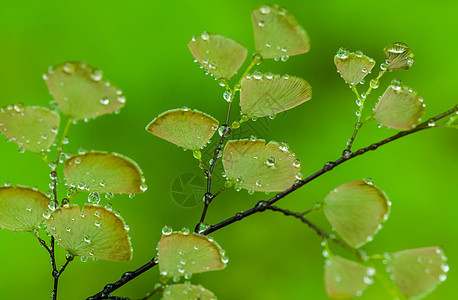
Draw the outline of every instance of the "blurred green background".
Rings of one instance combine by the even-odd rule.
[[[246,45],[252,53],[254,47],[250,11],[264,1],[33,1],[0,1],[0,106],[21,101],[27,105],[48,105],[51,98],[41,77],[48,67],[69,60],[83,60],[103,70],[106,77],[123,90],[128,102],[120,115],[110,115],[71,127],[68,151],[76,152],[79,147],[122,153],[138,162],[144,172],[149,188],[147,192],[130,199],[126,196],[117,196],[111,202],[130,226],[135,258],[126,263],[74,261],[61,278],[59,296],[64,300],[84,299],[120,277],[123,272],[135,269],[155,256],[155,247],[165,223],[176,229],[195,226],[203,205],[185,208],[176,204],[171,197],[172,184],[182,173],[201,174],[191,154],[147,133],[143,128],[158,114],[168,109],[186,106],[204,111],[222,120],[226,110],[221,87],[197,67],[185,44],[192,36],[206,30],[228,36]],[[292,12],[308,32],[312,41],[312,49],[308,54],[292,57],[285,63],[269,61],[259,67],[263,70],[299,75],[311,83],[314,92],[312,100],[271,120],[245,124],[245,134],[281,141],[287,141],[302,161],[304,175],[308,175],[339,156],[352,131],[356,108],[354,97],[335,70],[333,57],[340,46],[362,51],[380,63],[386,58],[382,50],[390,42],[403,41],[412,47],[417,60],[411,70],[388,73],[369,101],[368,110],[392,78],[399,77],[423,96],[427,105],[426,116],[433,116],[456,104],[456,60],[458,17],[458,1],[277,1]],[[420,133],[390,144],[341,166],[281,201],[278,205],[302,212],[323,199],[330,190],[345,182],[369,177],[388,194],[393,204],[391,217],[367,249],[371,253],[437,245],[443,246],[450,257],[449,279],[426,299],[454,299],[458,291],[458,276],[455,270],[458,260],[458,206],[456,184],[458,132],[448,129],[435,129]],[[200,283],[217,294],[220,299],[325,299],[320,239],[299,221],[266,211],[212,234],[228,253],[230,261],[226,270],[193,276],[193,282]],[[0,299],[49,299],[52,283],[48,254],[31,235],[1,230],[0,235]],[[38,156],[30,153],[19,154],[15,144],[6,142],[0,141],[0,182],[37,186],[46,192],[49,179],[47,167]],[[259,192],[253,196],[232,190],[224,193],[209,209],[208,222],[215,223],[253,205],[267,196]],[[117,291],[115,295],[140,298],[153,289],[158,274],[157,267]],[[364,146],[396,132],[370,123],[359,136],[355,146]],[[390,299],[390,295],[377,281],[360,299]],[[320,212],[311,218],[325,228],[330,229]],[[61,251],[58,258],[63,264],[65,253]],[[188,185],[184,192],[193,191]]]

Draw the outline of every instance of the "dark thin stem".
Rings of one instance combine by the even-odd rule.
[[[68,265],[73,259],[73,257],[69,257],[66,262],[59,271],[57,268],[55,256],[55,239],[52,235],[51,238],[50,246],[48,246],[44,240],[37,236],[37,240],[38,239],[40,243],[48,252],[50,256],[51,260],[52,268],[53,268],[52,275],[54,279],[54,285],[52,293],[52,298],[53,300],[57,299],[58,280],[61,275],[65,270]]]
[[[299,214],[302,216],[304,216],[310,213],[315,211],[320,210],[323,208],[323,203],[316,203],[314,207],[302,213]]]
[[[112,299],[110,298],[106,298],[109,297],[111,293],[135,278],[153,267],[157,265],[157,258],[155,257],[150,261],[136,270],[132,272],[127,272],[122,275],[121,279],[116,282],[112,284],[107,284],[102,291],[86,299],[87,300],[89,300]]]
[[[51,254],[51,250],[48,246],[44,240],[37,236],[37,238],[42,246],[47,250],[49,254]]]
[[[226,116],[226,121],[224,125],[224,129],[219,143],[217,147],[214,152],[214,155],[211,162],[210,168],[207,170],[205,172],[207,179],[207,190],[204,196],[204,206],[199,223],[196,225],[195,230],[196,233],[199,232],[200,224],[204,223],[206,215],[208,208],[214,197],[211,192],[212,177],[214,168],[220,152],[221,152],[224,141],[226,137],[226,130],[231,130],[228,124],[229,122],[232,104],[232,101],[234,96],[234,92],[232,92]]]
[[[254,207],[233,216],[210,227],[200,234],[206,235],[225,227],[235,222],[243,219],[255,213],[265,211],[267,206],[272,205],[278,201],[301,187],[333,169],[343,163],[351,159],[364,154],[364,153],[378,149],[379,147],[416,132],[431,128],[434,128],[427,124],[433,123],[450,115],[458,111],[458,104],[455,107],[447,111],[427,120],[411,130],[406,131],[402,131],[394,135],[383,140],[360,149],[354,152],[344,151],[344,155],[336,160],[325,164],[322,169],[321,169],[304,179],[296,182],[295,184],[282,192],[279,193],[267,201],[259,201]]]
[[[222,193],[222,192],[226,190],[226,188],[227,187],[223,186],[213,195],[213,199],[212,200]]]
[[[277,194],[267,201],[259,201],[254,207],[233,216],[216,224],[201,232],[202,235],[207,235],[258,212],[263,212],[279,200],[308,183],[328,172],[337,166],[353,158],[361,155],[367,152],[376,150],[379,147],[403,137],[425,129],[432,128],[428,123],[435,122],[448,116],[458,111],[458,104],[455,107],[430,119],[420,124],[413,129],[407,131],[403,131],[396,134],[383,140],[360,149],[354,152],[347,153],[333,162],[329,162],[324,165],[324,167],[301,181],[297,181],[294,185],[282,192]],[[95,300],[106,299],[109,294],[146,271],[157,265],[155,258],[135,271],[130,273],[125,273],[121,279],[115,283],[106,285],[102,291],[86,299],[87,300]],[[317,232],[318,227],[314,228],[312,223],[305,223]]]
[[[122,297],[115,296],[109,295],[108,295],[104,298],[100,298],[103,299],[119,300],[130,300],[130,298]]]
[[[52,300],[56,300],[57,298],[58,284],[59,278],[66,268],[71,260],[73,260],[73,256],[71,259],[66,258],[68,259],[60,271],[57,268],[55,254],[55,238],[51,235],[50,247],[47,246],[45,241],[38,237],[40,242],[46,249],[49,253],[53,270],[52,271],[52,275],[54,279],[53,289],[52,294]],[[57,150],[57,156],[53,168],[51,168],[51,175],[53,186],[52,192],[53,192],[54,209],[56,209],[60,206],[59,204],[57,192],[57,183],[58,179],[56,170],[60,160],[60,156],[63,150],[64,140],[68,132],[70,125],[72,121],[68,120],[65,127],[60,141]]]
[[[146,300],[148,299],[157,293],[162,291],[164,289],[162,288],[164,287],[160,286],[154,290],[146,295],[145,297],[140,300]]]
[[[265,209],[283,213],[286,216],[292,216],[300,220],[304,223],[308,225],[308,227],[312,229],[320,236],[335,243],[341,247],[352,253],[357,254],[358,252],[357,250],[348,245],[344,242],[342,240],[338,239],[333,235],[329,234],[322,229],[318,227],[309,220],[308,219],[304,217],[302,213],[293,212],[289,210],[280,208],[275,206],[269,206]]]
[[[58,284],[59,275],[60,275],[57,269],[55,257],[55,240],[54,236],[51,236],[51,245],[50,247],[51,251],[50,255],[53,269],[52,274],[52,275],[54,278],[54,284],[52,293],[53,299],[54,300],[58,299],[57,298]]]

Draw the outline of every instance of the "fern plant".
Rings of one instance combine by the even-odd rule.
[[[287,111],[312,99],[312,88],[306,80],[295,76],[275,74],[259,67],[264,60],[286,61],[292,56],[309,52],[310,36],[286,9],[278,6],[262,5],[252,11],[255,40],[255,52],[248,67],[239,78],[233,79],[247,58],[248,50],[236,41],[218,34],[204,32],[188,41],[189,50],[206,74],[214,77],[224,90],[222,95],[228,104],[226,118],[220,121],[204,112],[187,108],[172,109],[161,114],[149,123],[145,130],[191,152],[208,184],[202,196],[204,206],[200,219],[192,226],[193,232],[187,228],[176,232],[168,224],[162,228],[163,235],[157,246],[157,256],[136,270],[124,273],[117,282],[105,286],[101,291],[86,299],[130,299],[111,295],[119,288],[157,265],[161,279],[143,300],[161,294],[166,299],[215,299],[217,295],[202,286],[191,283],[192,274],[224,269],[228,261],[226,253],[209,234],[255,214],[270,211],[293,217],[306,225],[322,238],[325,290],[330,298],[349,299],[360,295],[376,280],[380,280],[396,299],[421,299],[447,278],[449,268],[444,250],[437,246],[409,249],[388,253],[370,253],[362,247],[372,240],[389,216],[391,203],[386,194],[369,179],[350,181],[337,186],[320,202],[308,205],[300,213],[276,205],[280,200],[349,160],[416,132],[439,127],[457,127],[458,105],[421,123],[425,106],[421,96],[397,79],[390,83],[371,111],[364,110],[371,92],[381,86],[381,78],[388,72],[409,69],[414,62],[414,54],[406,44],[398,42],[385,46],[386,59],[377,75],[371,79],[366,79],[376,65],[376,61],[359,51],[351,52],[344,48],[339,49],[334,59],[338,72],[355,95],[357,107],[357,122],[341,156],[324,164],[322,168],[307,176],[302,172],[300,156],[295,154],[286,142],[267,141],[256,138],[229,140],[234,133],[250,122],[263,118],[273,119],[277,114]],[[99,205],[101,194],[110,199],[116,194],[133,194],[145,192],[147,188],[141,170],[135,162],[119,154],[84,150],[74,156],[64,152],[70,125],[117,111],[127,102],[122,92],[103,77],[102,71],[82,62],[67,62],[49,69],[44,78],[56,103],[52,109],[17,104],[3,107],[0,114],[0,130],[23,151],[36,152],[50,166],[50,191],[44,193],[30,187],[6,185],[0,188],[0,226],[5,229],[30,232],[48,252],[51,260],[53,284],[51,298],[57,299],[59,278],[74,258],[119,261],[130,260],[132,252],[127,226],[117,211]],[[231,188],[237,191],[246,190],[252,195],[264,192],[254,207],[212,225],[205,223],[210,205],[224,196],[224,191]],[[359,132],[367,122],[375,122],[400,131],[394,135],[356,150],[352,148]],[[333,231],[326,231],[309,220],[308,214],[323,212]],[[67,251],[63,266],[58,266],[55,250],[56,242]],[[202,152],[216,132],[220,135],[218,145],[208,154]],[[215,187],[215,169],[219,163],[224,170],[224,182]],[[240,116],[233,117],[233,102],[240,102]],[[77,204],[82,195],[87,195],[87,202],[82,208]],[[344,256],[337,253],[336,246],[349,254]],[[365,80],[369,81],[368,88],[361,87]],[[272,191],[276,195],[267,197]],[[66,118],[61,122],[60,115]]]

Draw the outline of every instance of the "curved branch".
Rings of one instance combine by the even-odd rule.
[[[207,235],[225,227],[237,221],[239,221],[253,214],[267,210],[276,210],[271,206],[281,199],[336,167],[349,160],[366,153],[378,149],[379,147],[416,132],[435,127],[435,125],[431,126],[428,124],[434,124],[438,121],[450,115],[458,112],[458,104],[454,107],[444,112],[421,123],[416,127],[407,131],[402,131],[385,139],[353,152],[345,150],[340,158],[334,161],[326,163],[323,168],[317,171],[306,178],[297,182],[292,186],[276,195],[267,201],[260,201],[253,207],[218,223],[201,232],[202,235]],[[146,271],[157,265],[156,257],[149,262],[138,269],[132,272],[125,273],[120,280],[112,284],[107,284],[102,291],[86,299],[87,300],[94,300],[107,299],[111,293]],[[321,230],[302,216],[300,220],[304,219],[306,224],[317,232]]]

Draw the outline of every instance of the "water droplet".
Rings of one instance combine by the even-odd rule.
[[[204,31],[201,35],[202,40],[207,41],[210,39],[210,35],[209,33],[205,31],[205,33]]]
[[[100,194],[97,192],[91,192],[93,193],[89,193],[88,198],[89,203],[94,204],[99,204],[100,200]]]
[[[288,143],[284,142],[281,142],[279,146],[279,149],[284,152],[288,151],[289,150],[289,146]]]
[[[69,205],[69,199],[67,198],[63,198],[62,201],[62,206],[64,207],[68,207]]]
[[[322,252],[322,256],[326,258],[329,257],[329,252],[327,250],[323,250]]]
[[[293,162],[293,166],[297,168],[300,168],[301,167],[301,163],[299,159],[295,159]]]
[[[228,102],[230,102],[232,98],[232,92],[230,90],[226,90],[223,94],[223,99],[227,101]]]
[[[442,271],[446,273],[449,272],[449,265],[447,264],[442,264],[441,267]]]
[[[118,97],[117,100],[119,103],[124,104],[126,101],[126,99],[124,95],[122,95]]]
[[[370,87],[373,89],[377,89],[379,86],[379,82],[378,80],[374,78],[375,79],[371,79],[370,83]]]
[[[105,97],[104,97],[102,98],[101,98],[99,102],[101,102],[99,103],[105,106],[109,104],[110,102],[109,98]]]
[[[253,77],[258,80],[262,79],[262,72],[261,70],[257,70],[253,73]]]
[[[84,242],[89,243],[91,243],[91,237],[88,235],[84,236],[84,240],[83,238]]]
[[[74,72],[75,70],[75,66],[70,62],[66,62],[63,67],[63,71],[68,74],[70,74]]]
[[[99,81],[102,79],[103,74],[102,70],[96,69],[94,70],[93,71],[90,76],[91,79],[98,82]]]
[[[303,178],[303,173],[299,171],[299,172],[296,173],[296,179],[298,180],[302,180]]]
[[[238,129],[240,126],[241,125],[239,121],[234,121],[232,124],[231,128],[234,129]]]
[[[224,124],[220,126],[218,130],[219,135],[222,136],[226,137],[230,135],[231,131],[231,128],[225,124]]]
[[[165,225],[162,229],[162,234],[165,235],[170,235],[173,231],[172,227],[171,227],[167,225]]]
[[[349,159],[351,157],[352,153],[352,152],[348,150],[344,150],[342,154],[342,157],[345,159]]]
[[[264,5],[260,7],[259,10],[262,14],[269,14],[271,11],[271,7],[268,5]]]
[[[260,27],[264,27],[265,26],[265,22],[261,20],[261,21],[258,22],[258,26]]]
[[[270,167],[274,167],[276,162],[275,158],[271,156],[269,156],[266,160],[266,165]]]
[[[345,59],[347,58],[349,53],[348,49],[344,48],[339,48],[338,52],[337,52],[336,56],[341,59]]]
[[[88,257],[86,256],[81,256],[80,260],[82,261],[80,262],[84,262],[84,263],[88,261]]]
[[[250,190],[247,191],[249,195],[254,195],[255,191],[250,189]]]

